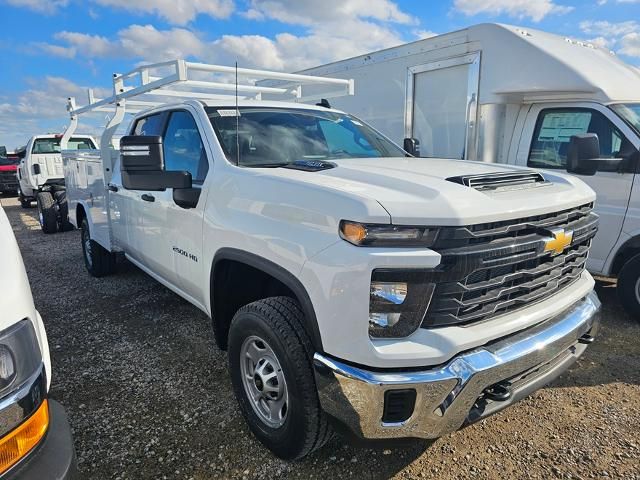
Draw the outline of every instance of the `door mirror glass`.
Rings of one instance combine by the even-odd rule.
[[[163,190],[167,188],[191,188],[192,184],[191,173],[184,171],[165,171],[162,143],[162,137],[157,135],[149,136],[139,136],[133,135],[122,137],[120,141],[121,168],[123,187],[130,190]]]
[[[406,152],[415,157],[420,157],[420,141],[416,138],[405,138],[403,142],[403,147]]]
[[[39,164],[37,163],[32,166],[33,174],[36,175],[40,175],[41,171],[41,168]]]

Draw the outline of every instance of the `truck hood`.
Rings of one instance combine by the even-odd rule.
[[[428,158],[364,158],[331,160],[337,167],[317,172],[309,172],[283,168],[270,170],[271,174],[311,183],[317,186],[334,189],[361,198],[366,201],[376,201],[388,212],[393,224],[469,225],[517,218],[563,210],[594,201],[595,193],[582,181],[572,176],[544,171],[546,183],[510,189],[478,190],[446,179],[461,176],[530,171],[526,168],[478,162]],[[350,220],[364,221],[368,219],[354,219]]]

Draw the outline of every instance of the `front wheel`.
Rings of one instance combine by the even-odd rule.
[[[617,289],[620,300],[625,310],[634,318],[640,322],[640,254],[637,254],[624,264],[618,276],[618,280]]]
[[[116,264],[114,253],[108,251],[98,243],[91,239],[88,221],[84,218],[81,224],[81,235],[83,255],[86,269],[93,277],[102,277],[114,273]]]
[[[289,297],[273,297],[247,304],[234,315],[229,332],[228,355],[234,392],[246,421],[257,438],[278,457],[289,460],[303,457],[324,445],[332,433],[325,415],[320,406],[315,383],[312,362],[313,348],[302,326],[303,314],[298,303]]]
[[[58,232],[58,214],[56,210],[55,201],[50,192],[39,192],[36,197],[39,222],[44,233],[49,234]]]

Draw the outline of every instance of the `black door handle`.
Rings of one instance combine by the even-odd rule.
[[[141,196],[142,200],[150,202],[154,202],[155,201],[155,197],[153,195],[147,194],[142,194]]]
[[[108,184],[108,189],[113,192],[118,192],[118,186],[112,184]]]

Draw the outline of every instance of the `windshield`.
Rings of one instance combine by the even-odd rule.
[[[61,137],[55,137],[53,138],[40,138],[35,140],[32,149],[32,153],[37,154],[49,154],[60,153],[61,149],[60,145]],[[71,137],[68,142],[67,147],[69,150],[96,149],[90,138],[77,138]]]
[[[252,167],[284,165],[302,160],[326,160],[343,158],[372,157],[405,157],[405,152],[382,135],[352,116],[328,111],[296,109],[241,107],[237,118],[235,108],[218,109],[209,107],[207,111],[212,125],[229,160],[235,163],[237,158],[242,166]]]
[[[629,103],[627,104],[620,104],[612,105],[611,108],[627,123],[640,135],[640,103]]]
[[[14,165],[18,164],[20,160],[18,157],[12,155],[10,156],[0,156],[0,166]]]

